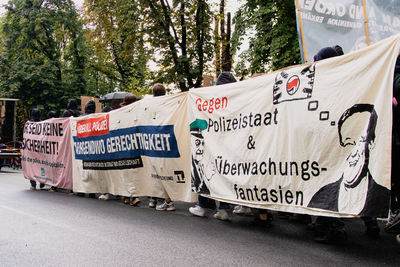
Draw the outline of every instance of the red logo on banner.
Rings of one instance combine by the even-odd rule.
[[[293,75],[295,76],[290,77],[287,83],[287,91],[289,95],[292,95],[296,93],[298,89],[300,84],[300,80],[298,76],[297,75]]]
[[[77,137],[80,138],[91,136],[95,136],[102,135],[109,133],[109,114],[105,115],[107,116],[97,118],[93,118],[77,122],[76,131],[77,129]]]

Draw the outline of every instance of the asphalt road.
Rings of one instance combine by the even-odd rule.
[[[382,233],[378,240],[371,239],[364,235],[364,225],[360,219],[347,219],[345,223],[349,239],[345,245],[327,245],[315,243],[312,235],[303,224],[292,223],[275,215],[274,226],[270,228],[254,225],[251,217],[232,216],[232,222],[224,222],[213,219],[210,211],[207,218],[192,217],[187,210],[191,203],[176,203],[177,210],[173,212],[156,211],[147,207],[147,199],[143,197],[141,207],[131,207],[116,200],[101,201],[96,199],[84,198],[61,192],[52,193],[45,190],[29,191],[29,182],[23,178],[22,172],[5,168],[0,171],[0,266],[323,266],[399,266],[400,246],[395,240],[393,234]]]

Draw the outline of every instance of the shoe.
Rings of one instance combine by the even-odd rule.
[[[234,210],[233,209],[233,213],[237,215],[252,216],[253,214],[251,210],[251,208],[243,206],[236,206]],[[238,207],[240,208],[237,208]]]
[[[229,219],[229,217],[227,211],[223,209],[219,210],[212,216],[216,219],[218,219],[224,221],[228,221]]]
[[[100,195],[98,199],[103,200],[108,200],[109,198],[109,194],[103,194],[101,195]]]
[[[397,212],[390,212],[389,217],[384,229],[386,230],[384,231],[391,232],[395,232],[397,231],[394,229],[395,231],[391,231],[393,227],[394,228],[399,228],[397,226],[400,221],[400,210],[395,211]]]
[[[366,223],[365,222],[366,228],[365,234],[370,237],[373,238],[377,238],[379,237],[380,229],[378,224],[376,220],[372,220],[374,221],[370,221]]]
[[[338,244],[343,243],[347,241],[347,234],[345,230],[331,230],[326,233],[319,233],[314,239],[314,241],[321,243],[330,244]]]
[[[161,211],[172,211],[176,210],[176,209],[173,202],[172,201],[170,202],[166,202],[165,200],[165,202],[161,204],[156,206],[156,210]]]
[[[32,186],[30,186],[30,190],[36,190],[36,187]]]
[[[41,188],[39,189],[43,189],[45,185],[46,184],[40,183],[39,187]]]
[[[136,198],[133,199],[131,203],[130,201],[130,206],[136,206],[142,201],[140,199],[136,197]]]
[[[190,213],[196,216],[203,217],[205,214],[205,209],[197,205],[194,207],[190,207],[189,210]]]
[[[129,197],[125,197],[123,201],[124,204],[130,204],[130,198]]]
[[[88,197],[93,199],[97,198],[96,197],[95,193],[89,193]]]
[[[154,198],[150,198],[149,201],[149,208],[155,208],[156,206],[156,200]]]
[[[56,192],[56,187],[52,186],[49,190],[49,192]]]

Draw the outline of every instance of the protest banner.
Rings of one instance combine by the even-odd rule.
[[[313,61],[313,57],[322,47],[340,45],[346,53],[358,50],[370,44],[373,44],[400,32],[400,1],[362,0],[296,0],[296,14],[299,39],[303,62],[309,62]]]
[[[72,167],[71,144],[71,138],[70,123],[68,118],[54,118],[39,122],[27,121],[24,126],[21,161],[24,177],[31,180],[59,188],[68,189],[72,189]]]
[[[108,193],[125,196],[136,196],[169,197],[175,201],[193,201],[195,196],[191,191],[189,176],[190,168],[189,131],[187,123],[187,94],[183,93],[178,95],[146,98],[132,104],[110,112],[90,115],[71,119],[73,159],[73,188],[74,192],[97,193]]]
[[[390,192],[392,101],[393,70],[400,47],[400,36],[395,36],[377,44],[347,55],[293,67],[244,81],[213,87],[207,87],[188,91],[189,115],[191,146],[191,175],[193,191],[215,199],[247,206],[299,213],[332,216],[370,216],[387,217]]]

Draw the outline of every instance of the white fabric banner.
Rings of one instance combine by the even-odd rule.
[[[71,138],[70,123],[68,118],[54,118],[39,122],[27,121],[24,126],[21,161],[24,175],[25,178],[41,183],[65,189],[72,189],[72,177],[71,146],[70,142]]]
[[[175,201],[195,201],[195,194],[191,193],[189,176],[190,170],[189,129],[187,122],[187,93],[170,96],[145,98],[135,103],[107,113],[93,114],[83,117],[71,118],[71,122],[73,157],[73,188],[74,192],[97,193],[108,193],[125,196],[138,196],[169,197]]]
[[[398,35],[354,53],[309,64],[302,65],[244,81],[212,87],[189,90],[189,118],[191,137],[191,176],[193,190],[206,196],[220,200],[255,207],[307,214],[334,216],[387,216],[390,192],[392,97],[393,71],[400,44]]]

